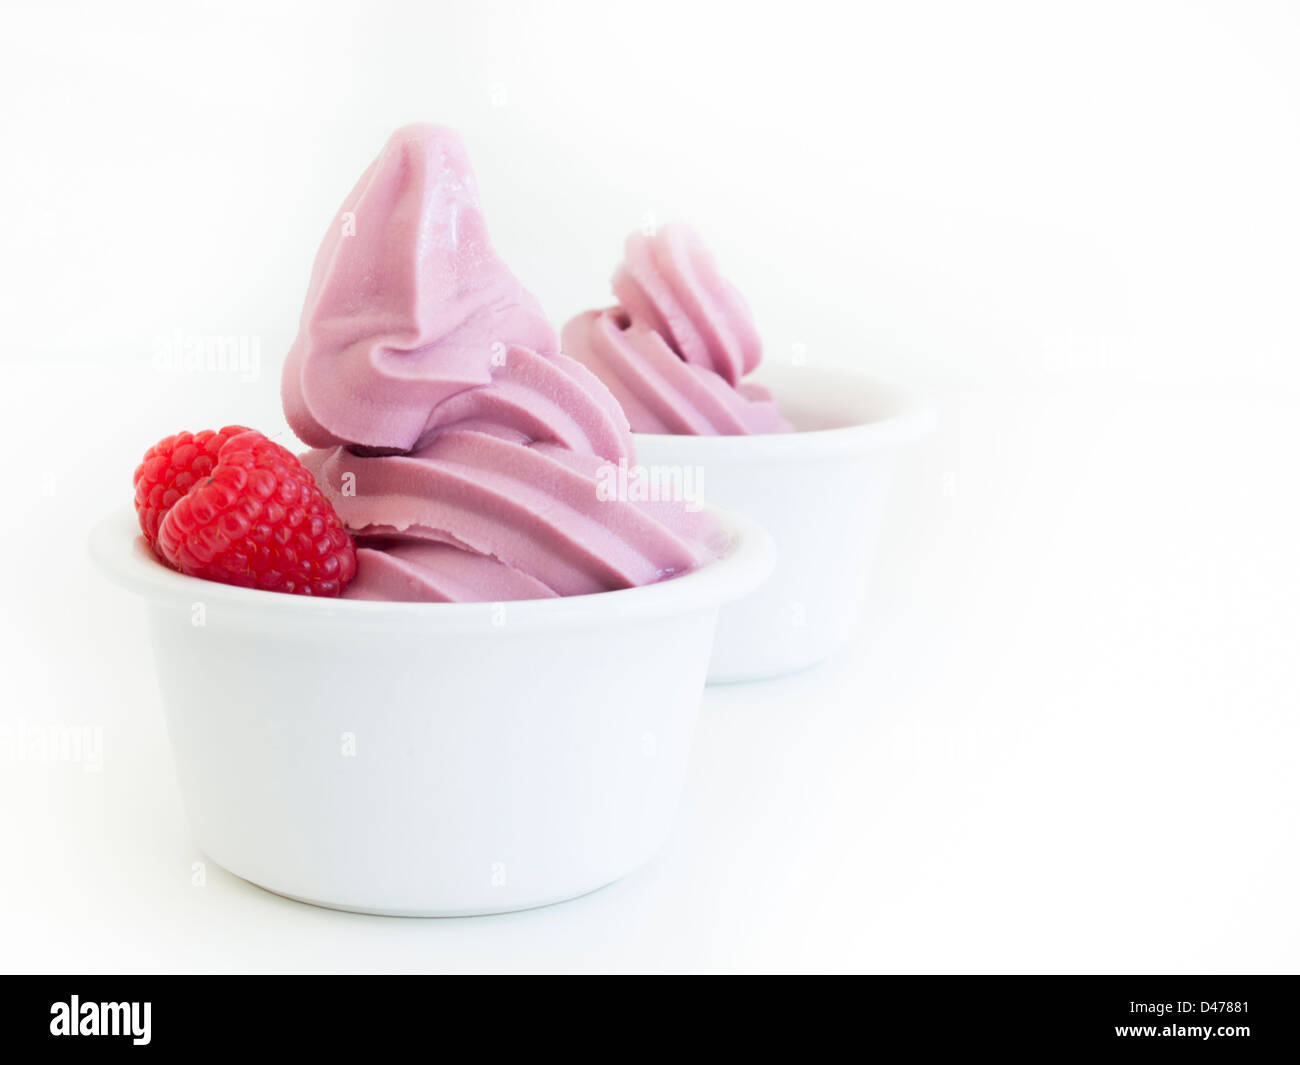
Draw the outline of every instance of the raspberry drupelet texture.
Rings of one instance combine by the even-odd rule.
[[[228,426],[219,430],[206,430],[196,433],[183,432],[167,437],[147,450],[134,475],[135,506],[141,529],[149,545],[157,551],[158,529],[168,510],[198,482],[210,475],[216,463],[218,452],[229,438],[251,430],[241,426]]]
[[[231,427],[209,436],[181,434],[151,449],[137,474],[137,506],[139,510],[142,476],[162,488],[161,473],[149,464],[164,454],[170,470],[179,460],[185,467],[163,491],[157,503],[165,508],[158,519],[154,548],[167,563],[189,575],[244,587],[322,597],[338,597],[356,574],[356,549],[334,510],[296,456],[258,432]],[[193,444],[199,453],[214,455],[210,466],[189,450]],[[140,523],[150,537],[145,512]],[[206,474],[194,474],[199,466],[207,466]],[[152,486],[146,494],[146,504],[154,491]]]

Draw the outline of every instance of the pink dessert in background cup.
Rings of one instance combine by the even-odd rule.
[[[764,531],[746,518],[682,503],[602,492],[609,471],[636,464],[635,443],[619,404],[591,371],[560,353],[555,331],[491,247],[463,146],[452,132],[424,124],[398,130],[344,201],[317,254],[296,340],[286,362],[281,388],[286,419],[310,449],[301,460],[356,544],[356,571],[338,599],[282,594],[183,575],[158,559],[129,509],[103,520],[91,534],[91,554],[108,575],[142,596],[147,608],[162,699],[187,814],[204,853],[232,872],[277,893],[325,906],[382,914],[451,915],[507,911],[559,901],[598,888],[647,862],[668,833],[681,790],[719,609],[751,591],[769,573],[775,553]],[[169,476],[160,457],[144,472]],[[224,573],[242,556],[223,556]]]
[[[761,365],[762,346],[748,303],[720,273],[695,231],[676,222],[651,235],[630,235],[612,281],[615,306],[574,316],[562,330],[562,350],[600,378],[627,412],[640,462],[652,471],[692,470],[708,501],[754,518],[773,536],[779,555],[774,575],[746,599],[723,609],[709,672],[710,682],[742,681],[785,674],[825,659],[848,642],[859,619],[874,544],[882,523],[898,450],[927,430],[930,416],[922,404],[894,385],[850,372],[810,367],[763,367],[761,383],[748,376]]]
[[[640,433],[696,435],[733,435],[793,431],[793,426],[781,416],[769,388],[742,379],[759,365],[762,345],[743,297],[720,274],[695,233],[681,224],[670,224],[651,237],[635,233],[625,241],[625,260],[612,279],[618,306],[575,316],[563,329],[562,348],[587,366],[607,385],[627,415],[633,431]]]

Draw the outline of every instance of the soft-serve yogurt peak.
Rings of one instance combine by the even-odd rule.
[[[547,356],[559,351],[556,333],[535,301],[499,259],[489,241],[472,172],[459,137],[429,124],[398,129],[352,190],[317,252],[297,337],[284,368],[282,395],[289,425],[304,442],[317,447],[342,444],[409,450],[438,422],[433,412],[446,400],[468,388],[489,384],[492,361],[513,343]]]
[[[756,382],[741,380],[761,362],[761,343],[748,306],[738,290],[723,277],[696,233],[682,223],[671,223],[652,235],[634,234],[626,239],[624,257],[611,282],[618,306],[577,315],[563,327],[563,350],[595,372],[617,397],[636,432],[688,435],[736,435],[792,431],[769,391]]]
[[[559,353],[556,334],[536,303],[491,247],[464,147],[454,132],[420,124],[397,130],[344,203],[316,257],[297,338],[285,364],[282,393],[288,423],[313,450],[302,457],[357,542],[358,575],[345,594],[353,599],[489,601],[581,594],[645,584],[694,569],[726,549],[722,531],[709,515],[668,499],[650,503],[610,497],[598,490],[608,469],[636,463],[627,418],[610,392],[588,368]]]

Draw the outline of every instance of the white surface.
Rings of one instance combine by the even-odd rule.
[[[775,569],[758,589],[721,610],[708,675],[711,683],[743,682],[780,676],[819,663],[846,646],[862,616],[867,573],[883,526],[889,517],[889,497],[898,454],[927,432],[932,418],[924,403],[887,382],[803,365],[765,373],[763,382],[782,398],[783,412],[799,432],[739,436],[635,435],[638,465],[677,472],[684,482],[688,476],[707,501],[754,519],[769,532],[778,552]]]
[[[747,519],[718,512],[732,545],[725,557],[673,580],[607,594],[515,603],[376,603],[306,599],[199,582],[161,567],[141,537],[133,508],[124,507],[102,520],[91,534],[90,551],[99,569],[146,603],[163,707],[189,826],[204,855],[240,877],[285,896],[343,910],[395,916],[461,916],[529,909],[586,894],[643,866],[663,846],[679,803],[719,608],[751,592],[771,571],[775,552],[767,534]]]
[[[371,17],[222,5],[191,13],[15,8],[0,42],[6,252],[0,259],[0,318],[7,327],[0,419],[7,459],[0,628],[6,725],[86,724],[103,728],[103,771],[66,764],[0,764],[0,900],[8,917],[0,966],[16,970],[829,969],[981,971],[1294,971],[1300,964],[1297,751],[1300,509],[1296,497],[1300,169],[1297,12],[1291,4],[871,5],[858,22],[808,3],[770,23],[670,5],[500,17],[494,45],[478,37],[478,5]],[[647,212],[693,219],[755,308],[773,361],[801,346],[811,364],[845,365],[928,389],[940,414],[937,432],[899,471],[899,507],[879,550],[879,628],[834,663],[774,682],[707,692],[677,828],[663,857],[641,874],[571,904],[501,917],[422,922],[353,916],[298,906],[208,867],[206,887],[190,886],[196,845],[184,823],[148,659],[143,612],[91,577],[83,543],[89,523],[125,498],[142,448],[167,432],[241,419],[269,430],[279,424],[276,372],[295,325],[312,252],[331,212],[392,125],[436,117],[465,130],[499,247],[556,318],[602,300],[622,235]],[[153,372],[153,344],[176,331],[260,336],[262,378]]]

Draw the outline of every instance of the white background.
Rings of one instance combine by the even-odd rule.
[[[0,299],[5,505],[0,547],[5,734],[64,724],[103,728],[103,770],[3,758],[0,967],[11,970],[478,970],[1295,971],[1300,961],[1298,760],[1300,271],[1300,10],[1284,3],[706,4],[6,4],[0,36]],[[341,199],[395,125],[438,120],[465,135],[498,249],[557,321],[604,300],[623,235],[647,221],[692,220],[755,308],[771,360],[850,366],[924,389],[941,426],[907,461],[879,559],[868,629],[840,660],[784,680],[706,692],[688,793],[671,846],[651,868],[587,898],[535,912],[461,920],[396,920],[331,913],[276,898],[209,865],[205,887],[190,884],[198,854],[180,809],[139,606],[92,575],[83,545],[89,524],[130,497],[130,475],[144,448],[170,431],[236,422],[279,429],[278,380],[316,244]],[[261,374],[158,373],[155,347],[175,334],[255,337]]]

